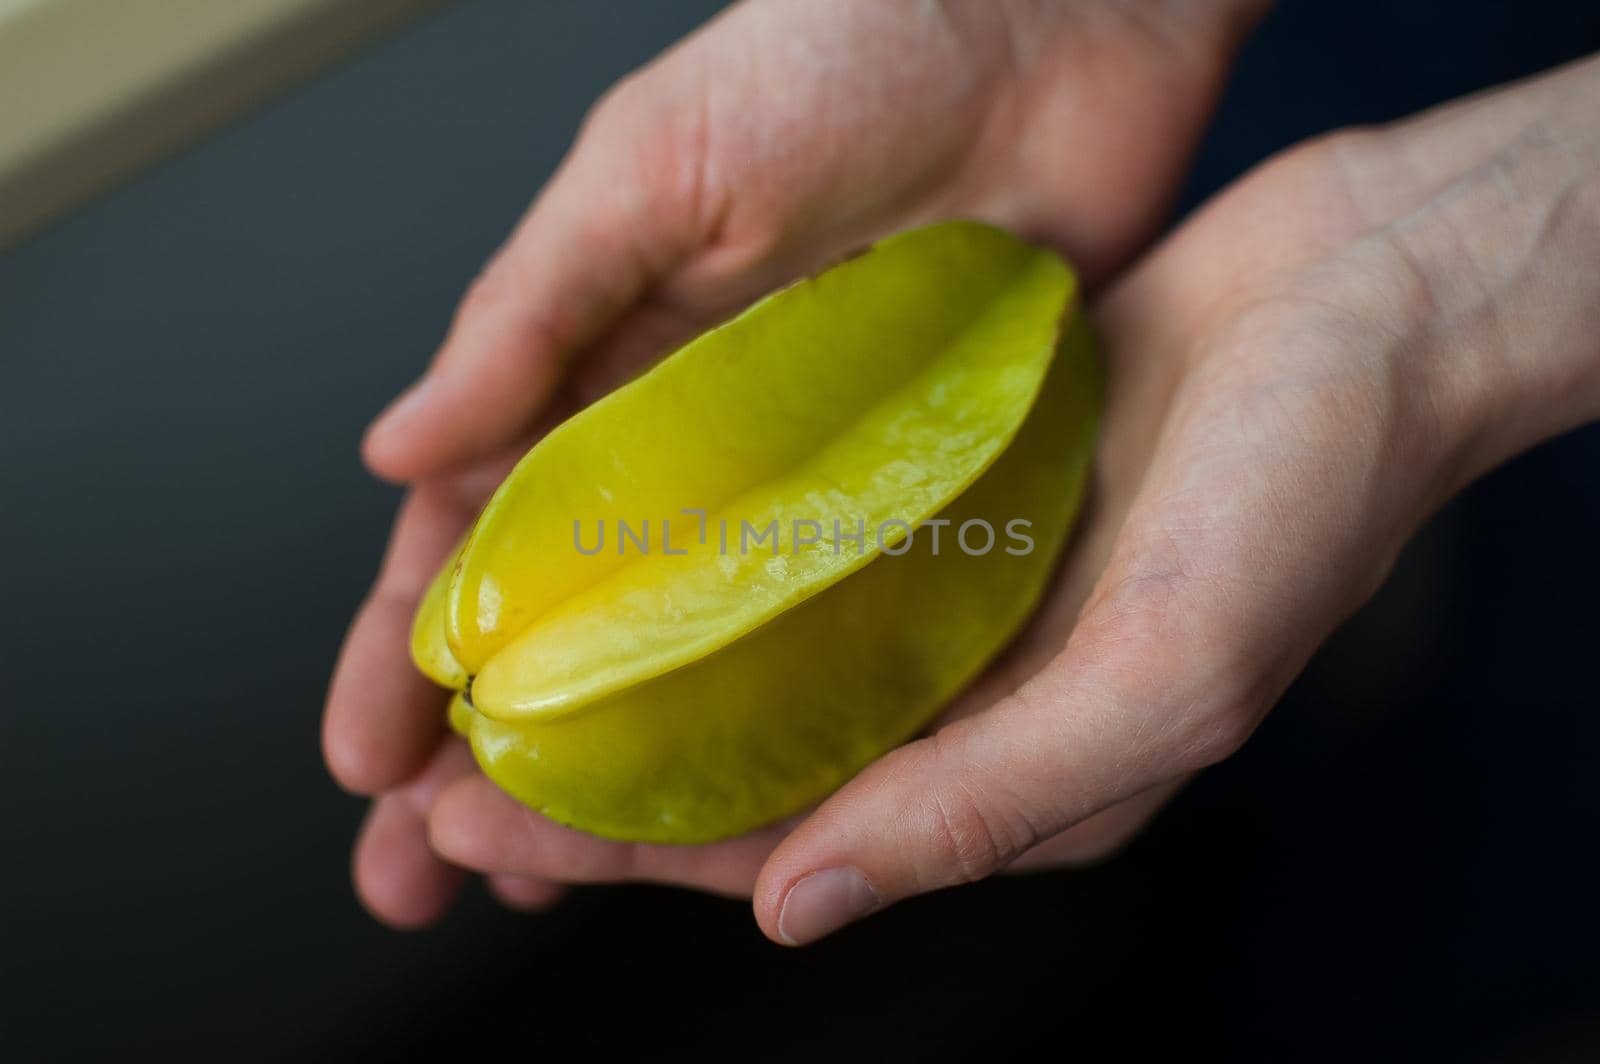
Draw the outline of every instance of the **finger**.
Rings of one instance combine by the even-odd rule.
[[[684,201],[683,168],[695,166],[692,158],[679,159],[666,132],[642,139],[628,111],[640,93],[614,93],[593,112],[569,155],[518,227],[469,289],[434,360],[425,375],[375,421],[363,445],[367,464],[381,476],[396,480],[418,479],[493,452],[523,433],[550,398],[575,351],[609,331],[647,288],[693,247],[701,221]]]
[[[780,826],[736,839],[700,846],[668,846],[607,840],[560,825],[517,803],[480,775],[458,781],[440,795],[429,821],[429,835],[435,851],[454,863],[490,874],[508,874],[569,883],[644,881],[683,886],[729,896],[748,897],[758,869],[785,829]]]
[[[1124,622],[1114,614],[1086,616],[1066,650],[1049,668],[995,707],[889,754],[845,787],[790,836],[762,871],[755,895],[757,918],[770,937],[785,944],[805,944],[904,897],[987,876],[1091,815],[1152,786],[1215,762],[1238,746],[1255,717],[1255,701],[1234,673],[1235,661],[1211,657],[1203,644],[1177,640],[1147,613]],[[1183,614],[1188,606],[1172,602],[1170,614]]]
[[[373,795],[414,775],[436,747],[443,730],[445,693],[415,670],[408,655],[413,614],[424,589],[475,513],[455,484],[440,481],[417,486],[402,503],[375,587],[360,609],[345,640],[331,683],[324,713],[322,739],[325,760],[334,778],[349,791]]]
[[[1114,856],[1138,836],[1186,783],[1187,779],[1160,785],[1100,812],[1035,846],[1005,867],[1008,872],[1028,872],[1061,867],[1075,867],[1097,864]]]
[[[503,874],[489,876],[487,882],[490,892],[507,908],[525,912],[538,911],[551,907],[565,895],[565,889],[562,885],[545,880]]]
[[[358,837],[353,855],[352,874],[357,894],[365,908],[380,921],[398,929],[412,929],[428,926],[444,914],[465,881],[465,872],[439,859],[427,845],[426,813],[442,785],[476,770],[465,744],[453,739],[442,744],[424,772],[406,786],[386,793],[374,801]]]
[[[354,858],[353,877],[360,903],[381,923],[404,931],[429,926],[443,915],[462,885],[466,873],[439,860],[427,847],[422,821],[402,795],[386,795],[374,801],[360,832]]]

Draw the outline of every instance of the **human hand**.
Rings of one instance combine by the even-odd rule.
[[[399,926],[428,923],[447,906],[461,875],[432,855],[424,833],[424,815],[442,786],[475,772],[462,746],[443,737],[443,695],[415,673],[404,652],[411,613],[425,583],[505,470],[538,433],[640,365],[765,291],[882,235],[925,220],[962,215],[994,221],[1065,250],[1091,283],[1121,265],[1153,234],[1224,78],[1232,52],[1265,0],[1122,3],[1109,0],[986,0],[939,4],[910,0],[756,0],[734,8],[618,87],[592,112],[573,150],[519,227],[469,291],[433,367],[372,429],[366,444],[367,461],[381,476],[412,483],[375,588],[351,628],[330,692],[323,739],[330,770],[349,790],[378,795],[354,858],[358,891],[375,915]],[[491,877],[491,885],[510,905],[542,905],[568,870]],[[748,894],[750,861],[744,859],[721,886]]]
[[[887,903],[1022,864],[1052,863],[1082,847],[1081,826],[1140,795],[1147,807],[1181,779],[1237,750],[1327,634],[1380,586],[1404,542],[1438,505],[1484,471],[1542,440],[1600,416],[1600,57],[1522,85],[1454,105],[1388,129],[1344,132],[1278,158],[1219,198],[1122,282],[1100,307],[1111,383],[1100,483],[1102,506],[1069,563],[1060,599],[1030,643],[1016,688],[979,711],[881,759],[787,835],[761,868],[753,890],[757,916],[769,937],[805,943]],[[449,854],[470,810],[451,792],[435,809],[435,835]],[[1086,573],[1099,574],[1074,624],[1069,620]]]
[[[885,756],[798,824],[702,848],[632,846],[592,839],[539,819],[477,777],[439,794],[430,816],[433,840],[442,854],[481,871],[572,879],[646,878],[753,896],[761,927],[776,940],[803,943],[909,895],[1013,869],[1082,861],[1120,845],[1187,775],[1227,756],[1242,743],[1328,633],[1377,589],[1406,539],[1435,508],[1474,477],[1540,440],[1600,416],[1600,116],[1600,58],[1454,105],[1389,128],[1339,133],[1286,153],[1225,192],[1117,285],[1098,307],[1111,381],[1095,503],[1048,607],[1020,645],[937,732]]]

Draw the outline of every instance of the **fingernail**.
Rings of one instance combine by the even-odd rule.
[[[870,914],[882,906],[883,901],[858,869],[846,865],[806,874],[790,888],[781,907],[778,922],[779,937],[788,945],[808,944]]]

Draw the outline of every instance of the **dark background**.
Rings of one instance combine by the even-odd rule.
[[[803,953],[767,945],[742,905],[646,887],[586,890],[547,916],[511,916],[478,892],[433,932],[387,932],[361,914],[347,882],[347,848],[362,809],[324,776],[316,741],[323,688],[345,623],[373,574],[397,495],[363,475],[355,453],[364,422],[424,364],[462,288],[555,163],[593,96],[719,6],[711,2],[470,0],[449,8],[156,168],[0,257],[0,649],[8,682],[0,725],[0,1059],[111,1059],[159,1046],[184,1059],[402,1057],[498,1042],[515,1057],[676,1049],[716,1056],[965,1056],[1041,1037],[1086,1060],[1148,1052],[1245,1060],[1600,1060],[1600,721],[1592,679],[1600,644],[1600,435],[1592,429],[1546,446],[1476,485],[1423,533],[1380,598],[1337,637],[1241,756],[1205,776],[1118,861],[1088,872],[1009,879],[910,903]],[[1600,48],[1600,4],[1288,0],[1247,51],[1185,201],[1191,204],[1270,151],[1337,124],[1381,120]]]

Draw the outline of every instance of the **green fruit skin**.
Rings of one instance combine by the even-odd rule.
[[[945,510],[938,554],[925,528],[903,555],[882,557],[707,657],[548,721],[507,723],[456,705],[451,722],[469,735],[474,754],[487,775],[516,799],[554,820],[606,838],[654,843],[699,844],[741,834],[799,812],[830,794],[867,764],[917,733],[994,659],[1031,615],[1048,583],[1086,491],[1100,411],[1102,382],[1090,330],[1080,317],[1067,330],[1040,394],[1009,448]],[[995,547],[981,556],[964,554],[954,538],[963,521],[986,519],[996,531]],[[1030,520],[1031,553],[1008,554],[1007,522]],[[975,549],[986,539],[980,528],[970,540]]]
[[[419,646],[418,662],[443,674],[455,662],[472,677],[475,706],[486,715],[513,722],[547,719],[705,657],[867,564],[875,551],[789,550],[795,518],[851,527],[858,516],[873,530],[892,518],[914,523],[933,516],[972,483],[1005,449],[1035,400],[1077,287],[1073,273],[1057,255],[982,223],[954,220],[890,236],[863,254],[777,291],[729,321],[695,338],[635,380],[602,398],[554,429],[525,455],[484,507],[441,597],[444,645]],[[685,555],[574,549],[574,531],[645,519],[661,548],[664,525]],[[779,564],[762,551],[721,551],[696,531],[707,517],[711,528],[774,525],[785,542]]]

